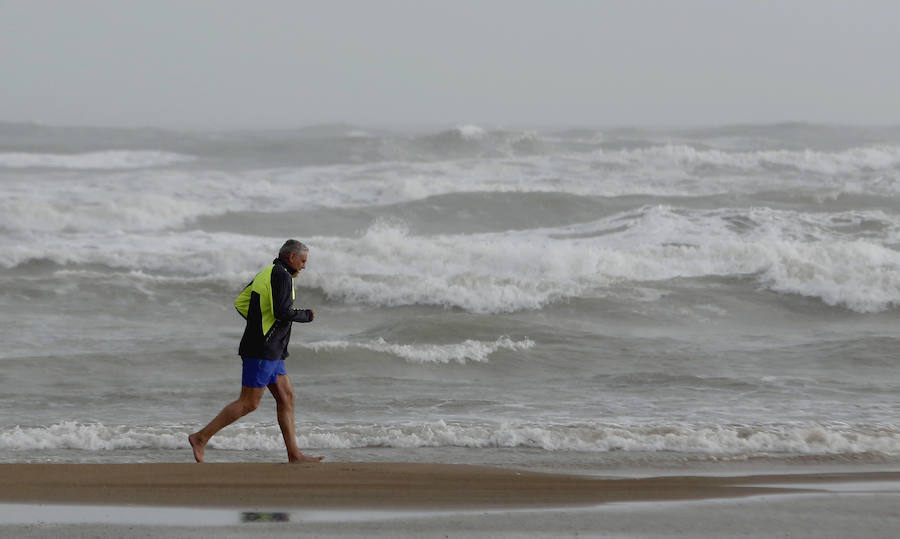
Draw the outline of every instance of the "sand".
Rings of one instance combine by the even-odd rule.
[[[815,492],[820,484],[824,492],[829,484],[844,482],[900,481],[900,472],[773,475],[755,475],[735,477],[715,477],[599,478],[541,473],[482,466],[404,463],[334,463],[310,464],[226,463],[118,464],[0,464],[0,501],[7,503],[41,503],[103,505],[146,505],[184,507],[240,507],[394,509],[527,508],[588,506],[614,502],[666,501],[740,497],[785,492]],[[803,488],[790,488],[801,483]]]
[[[139,537],[188,539],[261,537],[276,538],[312,537],[409,539],[422,537],[499,538],[588,537],[709,539],[785,537],[819,539],[896,539],[900,534],[900,471],[871,472],[633,478],[572,476],[468,465],[335,462],[299,465],[254,463],[200,464],[0,464],[0,536],[27,539],[73,538],[116,539]]]

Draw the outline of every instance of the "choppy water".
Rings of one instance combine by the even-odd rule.
[[[431,460],[610,467],[616,463],[800,458],[842,462],[900,462],[900,338],[900,129],[835,127],[795,124],[680,130],[497,130],[471,126],[415,133],[328,126],[293,131],[192,133],[0,124],[0,385],[0,461],[189,461],[185,436],[205,423],[240,390],[237,345],[244,326],[230,302],[288,236],[311,246],[308,268],[295,280],[300,306],[317,310],[315,323],[295,327],[288,367],[297,392],[300,445],[334,458]],[[283,449],[273,412],[265,406],[213,438],[210,460],[280,460]]]

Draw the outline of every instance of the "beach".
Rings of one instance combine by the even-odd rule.
[[[476,536],[501,531],[510,536],[605,535],[614,521],[621,537],[642,536],[655,526],[660,537],[681,536],[663,524],[670,519],[684,529],[733,530],[736,535],[752,533],[747,524],[759,516],[758,530],[766,530],[765,515],[794,506],[821,516],[816,522],[781,523],[785,532],[797,537],[816,530],[820,537],[837,537],[831,532],[856,528],[858,537],[876,537],[900,523],[895,503],[900,493],[900,472],[789,474],[731,476],[597,477],[542,473],[521,470],[468,465],[338,462],[294,465],[276,463],[166,464],[0,464],[0,507],[19,508],[18,517],[10,517],[12,510],[0,511],[0,533],[29,537],[49,536],[63,529],[75,536],[109,536],[141,532],[151,536],[201,536],[217,526],[233,534],[262,529],[275,536],[313,529],[324,535],[351,536],[356,534],[414,536],[416,531],[434,533],[444,529],[459,536]],[[834,510],[844,515],[844,526],[836,529],[826,525]],[[745,520],[726,525],[736,511]]]
[[[855,539],[900,539],[900,72],[894,68],[900,2],[523,2],[265,2],[0,2],[0,48],[4,53],[0,126],[0,539],[241,538],[374,538]]]
[[[226,537],[259,532],[287,536],[533,536],[716,537],[730,536],[896,537],[900,456],[898,351],[900,311],[900,128],[797,124],[640,128],[443,125],[409,129],[341,124],[265,131],[180,131],[0,124],[0,384],[0,450],[3,536],[119,536]],[[288,466],[271,395],[265,394],[259,408],[210,439],[204,465],[194,464],[187,439],[241,392],[239,344],[245,324],[232,301],[289,237],[309,245],[308,266],[293,280],[296,308],[315,309],[315,322],[293,326],[286,367],[295,391],[296,437],[304,453],[328,457],[322,466]]]
[[[0,481],[9,487],[0,494],[0,501],[16,502],[239,507],[269,506],[303,508],[375,508],[402,509],[558,507],[592,505],[611,502],[684,500],[710,498],[736,497],[779,492],[777,486],[755,486],[759,484],[838,482],[847,481],[900,480],[900,473],[873,473],[728,477],[681,477],[606,479],[467,465],[390,463],[252,464],[180,464],[0,464]]]

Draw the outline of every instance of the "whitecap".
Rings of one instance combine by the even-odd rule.
[[[320,341],[301,344],[304,348],[309,348],[315,351],[354,348],[393,355],[402,358],[411,363],[425,364],[434,363],[438,364],[474,362],[487,362],[490,355],[500,350],[520,351],[534,348],[535,342],[527,338],[515,341],[505,335],[494,341],[482,341],[467,339],[461,343],[445,344],[410,344],[390,343],[381,338],[366,342],[336,341]]]
[[[93,152],[68,154],[50,153],[0,152],[0,167],[13,168],[50,168],[73,169],[100,169],[104,170],[123,169],[133,169],[162,166],[188,162],[197,159],[193,156],[163,151],[141,150],[130,151],[124,150],[109,150]]]

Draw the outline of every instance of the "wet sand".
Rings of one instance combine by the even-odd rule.
[[[766,494],[814,492],[840,482],[900,481],[900,472],[882,472],[755,475],[732,477],[683,476],[647,478],[601,478],[543,473],[468,465],[397,463],[333,463],[311,464],[226,463],[118,464],[0,464],[0,502],[100,505],[131,505],[188,507],[234,507],[369,509],[463,509],[538,508],[590,506],[614,502],[678,501],[742,497]]]

